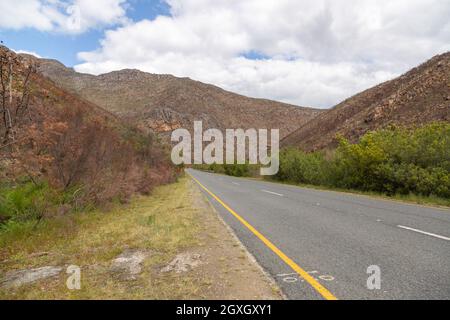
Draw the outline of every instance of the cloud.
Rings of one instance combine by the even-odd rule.
[[[39,30],[80,33],[92,28],[110,26],[94,51],[78,53],[80,64],[74,67],[77,71],[98,74],[124,68],[135,68],[154,73],[167,73],[211,83],[245,95],[274,99],[296,104],[319,107],[329,107],[358,92],[402,73],[437,54],[450,50],[450,2],[439,0],[240,0],[166,0],[171,9],[171,16],[159,16],[155,19],[133,22],[126,17],[126,10],[130,4],[125,0],[25,0],[17,1],[1,0],[0,5],[0,28],[35,28]]]
[[[385,71],[372,71],[363,64],[348,63],[344,62],[340,63],[327,64],[302,60],[287,61],[281,59],[253,60],[242,57],[219,58],[215,57],[206,57],[201,55],[170,52],[165,54],[148,52],[144,58],[134,61],[115,59],[122,55],[118,53],[110,58],[103,60],[103,53],[96,57],[97,53],[86,53],[81,56],[94,62],[87,62],[76,66],[76,71],[97,74],[128,68],[135,68],[153,73],[163,73],[171,74],[181,77],[188,77],[208,83],[214,84],[231,91],[254,97],[268,98],[304,106],[321,107],[328,107],[358,91],[395,76],[395,74]],[[126,45],[122,54],[127,54]]]
[[[359,91],[396,76],[432,56],[450,49],[450,2],[438,0],[278,0],[255,0],[237,1],[215,0],[168,0],[171,10],[171,17],[160,16],[156,19],[140,21],[106,32],[99,48],[91,52],[82,52],[77,56],[84,62],[74,67],[78,71],[97,74],[123,68],[135,68],[154,73],[167,73],[183,76],[218,85],[226,89],[251,96],[275,99],[296,104],[320,107],[329,107]],[[248,59],[246,53],[255,53],[262,59]]]
[[[22,0],[18,1],[14,0],[2,0],[0,3],[0,29],[8,29],[19,30],[25,28],[32,28],[42,31],[51,31],[74,34],[82,33],[92,28],[122,24],[127,22],[125,6],[127,0]]]
[[[43,59],[43,57],[36,53],[31,51],[21,50],[15,50],[13,49],[14,52],[18,54],[25,54],[34,56],[41,59],[42,57]]]

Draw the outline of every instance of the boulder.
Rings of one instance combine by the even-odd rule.
[[[5,288],[16,287],[16,288],[26,284],[33,283],[39,280],[45,279],[59,275],[63,269],[62,267],[47,266],[39,268],[20,270],[7,272],[4,277],[0,281],[0,286]]]

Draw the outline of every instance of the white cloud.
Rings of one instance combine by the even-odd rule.
[[[124,7],[126,0],[20,0],[0,0],[0,29],[13,29],[17,30],[25,28],[33,28],[42,31],[52,31],[75,34],[84,32],[89,29],[101,26],[109,26],[126,22],[126,11]]]
[[[45,31],[77,33],[100,26],[115,25],[114,29],[106,31],[97,51],[78,53],[81,63],[74,68],[79,71],[97,74],[124,68],[135,68],[154,73],[167,73],[183,76],[218,85],[226,89],[251,96],[270,98],[301,105],[329,107],[362,90],[400,74],[437,54],[450,50],[450,2],[439,0],[212,0],[166,0],[171,8],[171,17],[160,16],[153,20],[129,21],[126,16],[126,0],[0,0],[0,28],[34,28]],[[245,58],[245,53],[258,54],[265,59],[255,60]]]
[[[97,74],[123,68],[135,68],[154,73],[168,73],[180,76],[186,76],[202,81],[212,83],[233,91],[252,96],[270,98],[301,105],[329,107],[361,90],[393,77],[438,53],[450,50],[450,2],[438,0],[283,0],[248,0],[244,1],[222,0],[167,0],[171,7],[172,17],[159,17],[153,21],[145,20],[107,31],[99,49],[94,52],[79,52],[79,58],[84,62],[74,67],[78,71]],[[259,53],[267,59],[253,60],[242,57],[245,52]]]
[[[389,72],[368,70],[364,64],[340,63],[328,64],[301,60],[289,61],[276,59],[266,60],[252,60],[241,57],[222,58],[170,52],[166,54],[154,53],[148,51],[145,59],[135,62],[111,58],[103,60],[92,53],[80,54],[85,58],[94,60],[76,66],[76,71],[97,74],[128,68],[135,68],[154,73],[166,73],[182,77],[187,76],[208,83],[212,83],[231,91],[254,97],[268,98],[304,106],[323,107],[331,106],[354,92],[381,82],[396,75]],[[127,54],[126,45],[123,54]],[[117,57],[121,56],[118,52]]]
[[[15,50],[13,49],[14,52],[18,54],[26,54],[34,56],[38,58],[43,58],[43,57],[36,53],[32,51],[22,50]]]

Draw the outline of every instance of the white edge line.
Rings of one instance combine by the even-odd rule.
[[[236,182],[232,182],[232,184],[239,186],[240,186],[240,184]]]
[[[284,197],[284,195],[282,194],[277,193],[266,190],[260,190],[263,192],[275,195],[282,197]]]
[[[441,239],[445,240],[450,241],[450,238],[448,237],[443,236],[431,233],[416,229],[400,225],[396,226],[398,227],[407,230],[412,231],[423,234],[427,235]]]

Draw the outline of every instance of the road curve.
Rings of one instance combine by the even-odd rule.
[[[340,299],[450,299],[450,210],[408,204],[343,193],[315,190],[261,181],[224,176],[188,169],[187,173],[193,177],[219,213],[261,265],[276,281],[289,299],[321,299],[333,297]],[[376,266],[380,269],[381,282],[380,289],[368,289],[368,278],[374,273],[367,273],[370,266]],[[292,262],[290,265],[279,252]],[[300,275],[301,270],[307,273],[305,277]],[[369,281],[372,285],[377,283]]]

